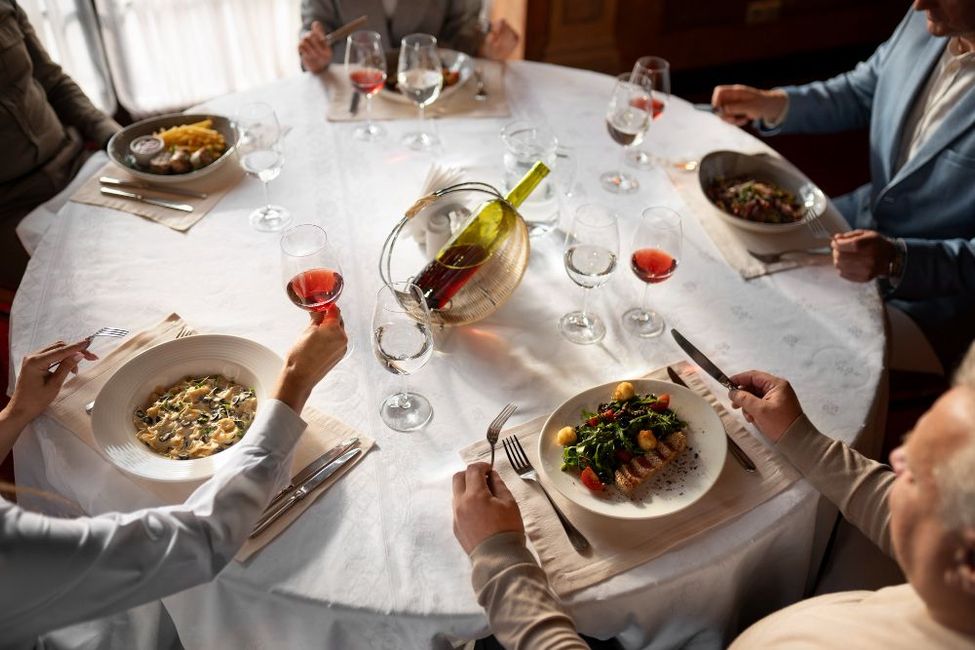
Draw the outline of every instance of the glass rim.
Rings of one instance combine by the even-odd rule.
[[[377,41],[381,43],[382,37],[379,33],[373,30],[358,30],[351,33],[348,37],[349,42],[362,40],[365,41]]]
[[[328,246],[329,240],[326,232],[324,228],[316,224],[310,224],[306,223],[292,226],[283,232],[279,244],[283,253],[291,257],[299,258],[314,255],[318,253]],[[289,237],[300,231],[315,229],[320,233],[322,240],[320,245],[306,253],[300,253],[289,251],[287,242]]]
[[[238,107],[236,114],[237,120],[245,119],[253,119],[267,115],[272,115],[277,119],[276,113],[270,103],[261,101],[255,102],[247,102]],[[259,112],[251,109],[264,109]]]
[[[591,226],[600,226],[618,223],[618,217],[615,211],[601,204],[593,203],[581,204],[577,209],[573,217],[573,222],[580,221],[585,224]],[[602,217],[602,220],[598,222],[588,218],[586,214],[591,210]]]
[[[652,218],[653,214],[657,212],[668,213],[675,218],[674,221],[677,227],[682,229],[683,215],[676,210],[667,206],[661,206],[651,206],[646,208],[641,211],[641,219],[648,219]]]
[[[658,72],[669,71],[670,67],[670,62],[660,56],[652,55],[646,55],[638,58],[634,64],[634,68],[638,65],[652,72]]]
[[[389,292],[392,297],[396,299],[396,304],[402,309],[402,313],[409,315],[411,313],[408,307],[403,305],[399,297],[408,291],[410,295],[416,299],[418,305],[420,305],[429,325],[431,311],[425,296],[419,286],[411,280],[396,280],[388,283],[384,282],[376,292],[377,303],[384,292]],[[406,288],[407,291],[400,291],[399,287]],[[390,311],[388,307],[382,307],[384,311]],[[415,289],[415,293],[409,290],[410,286]]]
[[[527,131],[533,131],[539,135],[532,139],[537,142],[540,140],[546,143],[551,143],[553,148],[558,148],[558,139],[553,130],[546,125],[529,120],[515,120],[504,125],[501,130],[501,137],[505,144],[511,143],[514,136]]]
[[[422,33],[413,33],[405,36],[401,39],[401,47],[408,47],[415,48],[427,46],[438,46],[438,41],[436,37],[430,34]]]

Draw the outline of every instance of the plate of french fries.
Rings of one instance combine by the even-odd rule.
[[[112,137],[107,146],[107,151],[111,160],[137,178],[156,183],[184,183],[208,175],[224,164],[233,152],[237,142],[237,132],[228,118],[219,115],[199,114],[172,114],[147,119],[130,125]],[[147,146],[152,156],[137,157],[131,146],[135,139],[151,140]]]

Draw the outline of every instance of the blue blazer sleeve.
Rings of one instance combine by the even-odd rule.
[[[122,611],[208,581],[218,574],[242,546],[273,491],[288,473],[290,453],[306,426],[302,419],[282,403],[271,399],[247,432],[250,440],[239,449],[237,461],[226,465],[181,505],[74,519],[62,519],[29,512],[0,499],[0,640],[0,645],[16,641],[27,642],[48,630]]]
[[[956,239],[942,240],[904,239],[907,246],[906,263],[901,280],[891,297],[907,300],[919,300],[941,297],[966,295],[975,297],[975,240]]]

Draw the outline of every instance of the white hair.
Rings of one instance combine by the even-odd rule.
[[[975,431],[971,431],[967,441],[933,472],[939,492],[942,518],[948,530],[959,531],[966,529],[975,530],[975,467]],[[955,376],[955,385],[966,388],[975,392],[975,344],[968,351]]]

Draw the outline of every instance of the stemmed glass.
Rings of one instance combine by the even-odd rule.
[[[581,310],[568,313],[560,319],[559,330],[569,341],[579,344],[592,344],[602,340],[606,333],[605,323],[598,317],[588,312],[588,299],[591,290],[606,283],[616,268],[619,249],[619,233],[616,215],[606,208],[598,205],[583,205],[577,210],[565,241],[564,264],[569,278],[583,289],[583,301]]]
[[[442,66],[437,47],[437,38],[427,34],[412,34],[402,38],[398,67],[397,82],[399,90],[418,106],[419,131],[406,134],[403,141],[409,148],[416,150],[425,150],[435,146],[439,142],[436,136],[425,130],[425,107],[433,102],[439,97],[443,83]]]
[[[284,157],[281,128],[274,110],[266,103],[248,103],[239,109],[235,123],[238,134],[237,153],[240,164],[245,171],[261,180],[264,190],[265,206],[250,213],[249,219],[252,226],[257,230],[265,232],[274,232],[282,230],[290,224],[292,219],[288,210],[280,205],[271,205],[268,190],[268,183],[279,175],[284,163]]]
[[[635,191],[640,187],[636,178],[624,172],[627,158],[627,147],[638,145],[642,140],[651,120],[650,112],[651,102],[649,91],[641,84],[631,82],[629,73],[618,76],[606,114],[607,127],[611,137],[623,147],[621,157],[619,171],[607,171],[600,178],[603,188],[614,193],[629,193]]]
[[[338,257],[330,245],[325,231],[319,226],[312,224],[301,224],[291,228],[283,234],[280,243],[282,263],[282,274],[288,297],[296,306],[311,312],[327,312],[340,296],[344,287],[344,281]]]
[[[636,276],[645,283],[640,307],[632,308],[624,313],[622,319],[625,329],[635,335],[644,338],[650,338],[661,334],[665,328],[665,321],[659,314],[648,307],[647,299],[649,286],[663,282],[671,277],[677,269],[682,250],[682,224],[680,215],[671,209],[660,207],[653,207],[645,210],[634,234],[632,242],[631,268]]]
[[[346,51],[346,70],[352,84],[358,92],[365,96],[366,123],[356,128],[353,134],[355,138],[365,141],[373,141],[383,138],[386,133],[385,128],[372,122],[371,109],[371,98],[381,90],[386,80],[386,57],[383,48],[380,34],[373,31],[357,31],[349,36]]]
[[[403,376],[402,390],[386,398],[381,404],[380,413],[382,420],[393,430],[404,432],[420,429],[433,418],[433,410],[429,401],[421,395],[409,391],[408,376],[423,367],[431,357],[434,349],[429,310],[421,290],[412,282],[396,282],[389,286],[384,285],[378,292],[372,321],[373,331],[373,349],[376,357],[388,371]]]
[[[650,92],[650,105],[648,109],[651,113],[653,120],[657,120],[662,116],[670,98],[670,63],[661,57],[653,56],[644,56],[637,60],[631,74],[631,82],[640,84]],[[629,162],[640,169],[652,169],[655,159],[651,153],[643,149],[633,148],[629,155]]]

